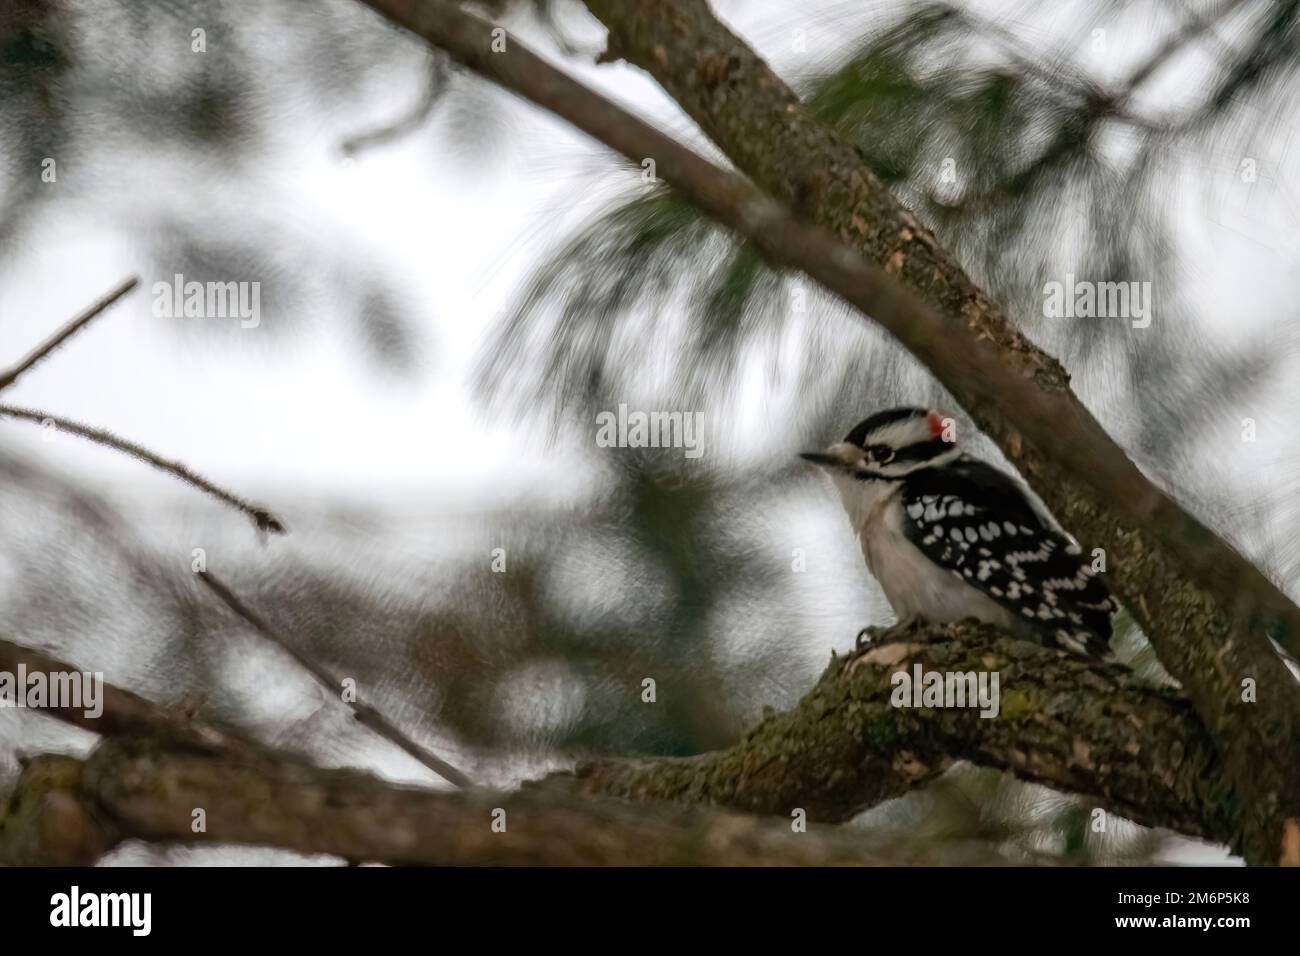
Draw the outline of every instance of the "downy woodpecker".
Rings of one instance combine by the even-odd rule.
[[[902,625],[915,622],[948,623],[971,617],[1004,628],[1017,637],[1095,657],[1107,655],[1115,602],[1082,555],[1079,547],[1015,479],[959,449],[951,422],[939,412],[918,408],[896,408],[875,414],[855,426],[845,439],[824,451],[800,456],[826,470],[838,489],[867,563]]]

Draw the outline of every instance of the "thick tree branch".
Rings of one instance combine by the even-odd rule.
[[[358,861],[438,865],[531,864],[564,865],[746,865],[873,864],[901,862],[899,847],[826,828],[794,833],[789,822],[766,821],[725,813],[647,805],[635,807],[598,799],[469,791],[444,794],[399,787],[353,771],[319,769],[279,762],[223,761],[158,752],[131,742],[108,743],[87,764],[84,789],[118,826],[153,839],[193,842],[191,807],[205,807],[209,831],[198,840],[279,846],[305,853],[327,853]],[[494,810],[498,821],[505,824],[504,833],[493,830]]]
[[[6,806],[0,808],[0,864],[89,865],[123,839],[186,845],[253,845],[400,865],[879,865],[988,862],[987,850],[914,847],[901,841],[817,826],[796,833],[790,821],[769,821],[713,810],[647,803],[633,808],[622,801],[548,793],[434,792],[394,785],[357,771],[316,768],[269,753],[220,756],[188,751],[142,738],[113,738],[101,744],[85,762],[47,755],[30,762]]]
[[[91,808],[80,795],[83,763],[75,758],[55,755],[41,755],[27,761],[17,786],[0,809],[0,866],[89,866],[114,847],[120,838],[113,824]]]
[[[1233,843],[1240,830],[1240,806],[1225,780],[1216,748],[1186,700],[1173,692],[1142,685],[1127,670],[1004,637],[992,628],[970,622],[911,634],[853,656],[834,659],[819,682],[792,711],[767,718],[730,749],[686,758],[598,761],[579,766],[572,778],[579,793],[710,804],[761,814],[787,815],[799,806],[815,821],[838,822],[929,781],[959,759],[1008,771],[1023,779],[1096,800],[1098,806],[1144,825],[1165,828],[1222,843]],[[977,709],[902,708],[892,705],[895,673],[913,674],[917,664],[927,673],[999,673],[1000,711],[996,717],[981,718]],[[570,776],[558,773],[546,782],[562,785]]]
[[[102,711],[98,717],[87,717],[86,707],[50,706],[41,712],[77,727],[102,735],[145,735],[215,752],[225,752],[245,746],[238,738],[193,720],[189,715],[159,705],[105,681],[102,688]],[[22,670],[29,674],[62,674],[79,673],[82,669],[42,652],[0,638],[0,672],[17,675]]]
[[[511,38],[504,53],[491,51],[492,26],[441,0],[364,0],[372,7],[450,53],[459,62],[552,111],[634,161],[653,156],[662,177],[710,215],[748,240],[774,265],[803,271],[883,325],[943,383],[1081,540],[1107,549],[1114,586],[1146,630],[1166,667],[1180,680],[1225,757],[1225,766],[1246,808],[1240,848],[1252,862],[1277,861],[1286,818],[1300,816],[1300,699],[1295,681],[1265,638],[1271,626],[1288,646],[1300,646],[1300,610],[1253,566],[1149,482],[1070,392],[1063,368],[1020,334],[929,233],[874,177],[854,147],[817,122],[782,81],[741,40],[716,21],[704,0],[649,0],[635,4],[590,0],[589,6],[610,28],[613,51],[650,71],[741,169],[800,215],[798,220],[742,179],[714,166],[541,60]],[[1243,702],[1242,681],[1256,682],[1258,703]],[[883,265],[883,273],[822,228]],[[893,275],[924,300],[924,305],[887,278]]]
[[[927,848],[816,827],[799,834],[791,826],[799,809],[813,822],[833,823],[927,782],[959,758],[1009,770],[1021,778],[1094,797],[1100,806],[1138,822],[1227,843],[1241,824],[1234,794],[1222,785],[1217,753],[1187,703],[1172,692],[1140,686],[1126,671],[1003,637],[988,627],[970,623],[918,632],[833,662],[817,686],[791,712],[766,719],[730,750],[684,759],[598,761],[510,794],[473,791],[439,793],[396,786],[357,771],[319,768],[200,725],[123,691],[107,686],[103,718],[88,722],[76,711],[53,712],[59,719],[113,734],[85,762],[47,755],[31,760],[0,814],[0,863],[85,865],[127,838],[165,843],[257,845],[399,864],[822,864],[988,862],[971,848]],[[999,672],[1000,716],[983,720],[972,710],[908,709],[891,706],[892,674],[919,664],[926,670]],[[0,668],[72,669],[67,664],[0,641]],[[780,818],[769,822],[736,816],[717,808]],[[505,810],[505,833],[492,829],[496,809]]]

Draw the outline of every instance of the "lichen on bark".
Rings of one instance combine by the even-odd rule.
[[[717,805],[754,813],[785,816],[802,807],[814,821],[841,822],[869,807],[930,781],[958,759],[1006,770],[1020,778],[1091,797],[1101,806],[1136,822],[1231,844],[1240,834],[1240,806],[1234,792],[1224,784],[1220,755],[1186,699],[1172,690],[1144,685],[1120,665],[1106,665],[1009,638],[986,626],[972,621],[920,631],[854,656],[834,658],[814,688],[791,711],[765,718],[728,750],[684,758],[591,761],[576,768],[572,784],[583,793]],[[892,705],[893,675],[918,664],[926,671],[999,673],[1002,705],[999,716],[985,720],[973,709],[900,708]]]

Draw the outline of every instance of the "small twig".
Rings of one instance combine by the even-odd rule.
[[[441,55],[434,53],[431,59],[429,74],[419,101],[407,115],[391,123],[352,135],[340,145],[340,151],[346,157],[351,158],[368,149],[397,140],[415,131],[427,121],[445,91],[450,75],[447,65]]]
[[[273,629],[222,582],[209,571],[199,571],[198,577],[226,606],[256,630],[259,634],[285,651],[317,681],[331,696],[338,694],[343,682],[328,670]],[[358,702],[345,700],[359,723],[396,745],[435,773],[459,788],[467,788],[473,785],[468,776],[444,760],[413,741],[372,706]]]
[[[30,355],[9,371],[0,375],[0,391],[13,384],[16,380],[122,298],[135,289],[140,281],[138,277],[132,277],[71,321],[33,351]]]
[[[1139,66],[1128,77],[1117,100],[1128,101],[1133,93],[1153,75],[1165,66],[1173,57],[1206,34],[1211,32],[1250,0],[1229,0],[1220,9],[1203,17],[1191,15],[1178,30],[1173,33]]]
[[[269,511],[253,504],[218,486],[178,462],[165,459],[143,447],[106,431],[34,409],[0,405],[0,417],[8,417],[40,424],[49,424],[60,430],[122,452],[171,475],[207,494],[239,510],[249,516],[260,530],[275,533],[285,533],[286,529],[283,523]]]

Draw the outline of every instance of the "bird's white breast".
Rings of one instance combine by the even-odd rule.
[[[916,618],[935,623],[948,623],[972,617],[993,624],[1011,628],[1018,623],[1012,614],[952,571],[934,563],[909,541],[903,530],[904,514],[899,483],[863,482],[837,475],[835,481],[859,541],[868,568],[879,584],[899,620]]]

